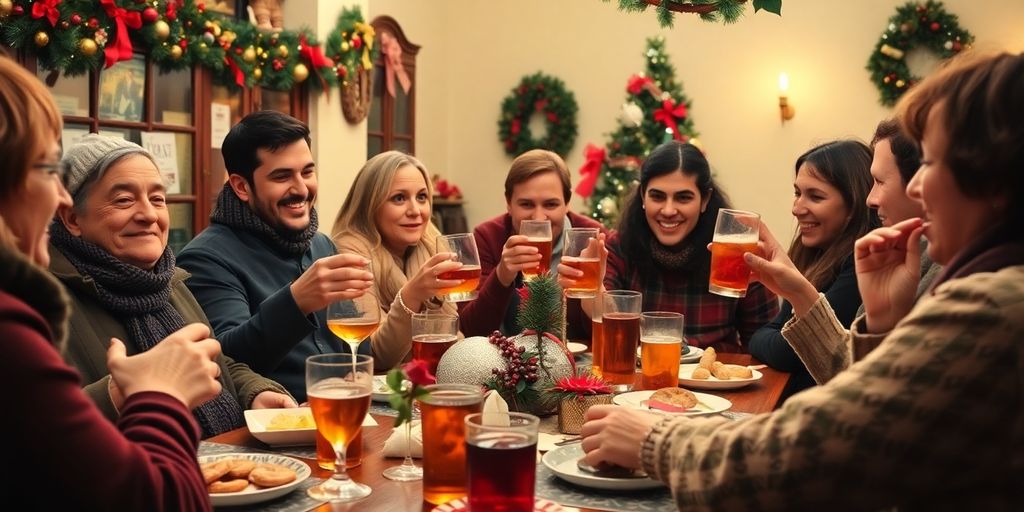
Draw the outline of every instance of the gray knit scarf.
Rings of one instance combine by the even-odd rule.
[[[114,316],[123,321],[129,338],[126,342],[133,343],[139,353],[147,351],[169,335],[185,326],[185,321],[177,310],[170,304],[171,280],[175,271],[175,256],[167,247],[153,270],[149,271],[120,261],[100,246],[70,234],[61,222],[55,220],[50,229],[52,242],[67,258],[82,276],[91,278],[94,282],[98,300]],[[245,424],[242,409],[236,398],[228,394],[221,375],[222,392],[213,399],[202,404],[193,411],[205,438],[240,427]]]
[[[296,256],[304,254],[308,249],[312,239],[318,228],[318,218],[315,208],[310,208],[310,224],[303,230],[299,231],[276,228],[266,222],[246,203],[240,200],[228,182],[224,186],[218,197],[216,206],[211,216],[211,221],[235,229],[239,229],[253,234],[275,249],[287,255]]]

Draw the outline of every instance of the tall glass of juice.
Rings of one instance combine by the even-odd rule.
[[[499,512],[532,512],[534,508],[534,498],[539,418],[530,414],[514,413],[481,413],[471,414],[465,417],[466,436],[467,470],[469,474],[469,509]]]

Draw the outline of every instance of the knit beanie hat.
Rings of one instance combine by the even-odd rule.
[[[123,157],[134,154],[140,154],[148,158],[156,164],[152,155],[139,145],[121,138],[102,136],[98,134],[90,133],[84,137],[75,145],[65,150],[62,160],[68,164],[67,189],[70,195],[74,198],[87,180],[94,177],[93,181],[99,180],[111,165]]]

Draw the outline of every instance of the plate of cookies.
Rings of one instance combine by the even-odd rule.
[[[714,414],[726,411],[733,405],[729,400],[718,396],[691,391],[675,387],[669,387],[656,390],[634,391],[616,395],[613,399],[613,403],[622,406],[640,409],[658,413],[692,416]]]
[[[244,411],[245,420],[251,434],[259,440],[269,445],[277,447],[290,446],[306,446],[315,444],[316,427],[310,407],[300,407],[298,408],[268,409],[252,409]]]
[[[212,506],[233,506],[253,504],[273,499],[284,495],[292,491],[312,474],[308,464],[293,458],[269,453],[229,453],[216,455],[200,456],[198,460],[210,495]]]

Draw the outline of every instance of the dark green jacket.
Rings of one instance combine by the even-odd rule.
[[[109,395],[108,388],[110,375],[106,363],[106,352],[111,338],[116,337],[124,341],[129,356],[139,352],[128,336],[124,324],[108,312],[97,299],[97,292],[93,279],[81,275],[60,251],[51,244],[49,249],[51,257],[50,270],[65,286],[70,297],[71,313],[68,329],[68,338],[64,353],[65,359],[81,373],[85,392],[94,400],[109,419],[116,420],[118,416]],[[217,359],[221,367],[222,384],[229,394],[237,398],[243,409],[249,409],[256,395],[269,390],[287,394],[283,386],[252,371],[248,366],[222,355]],[[206,316],[184,283],[189,273],[177,268],[172,280],[170,300],[187,324],[199,322],[210,326]]]

